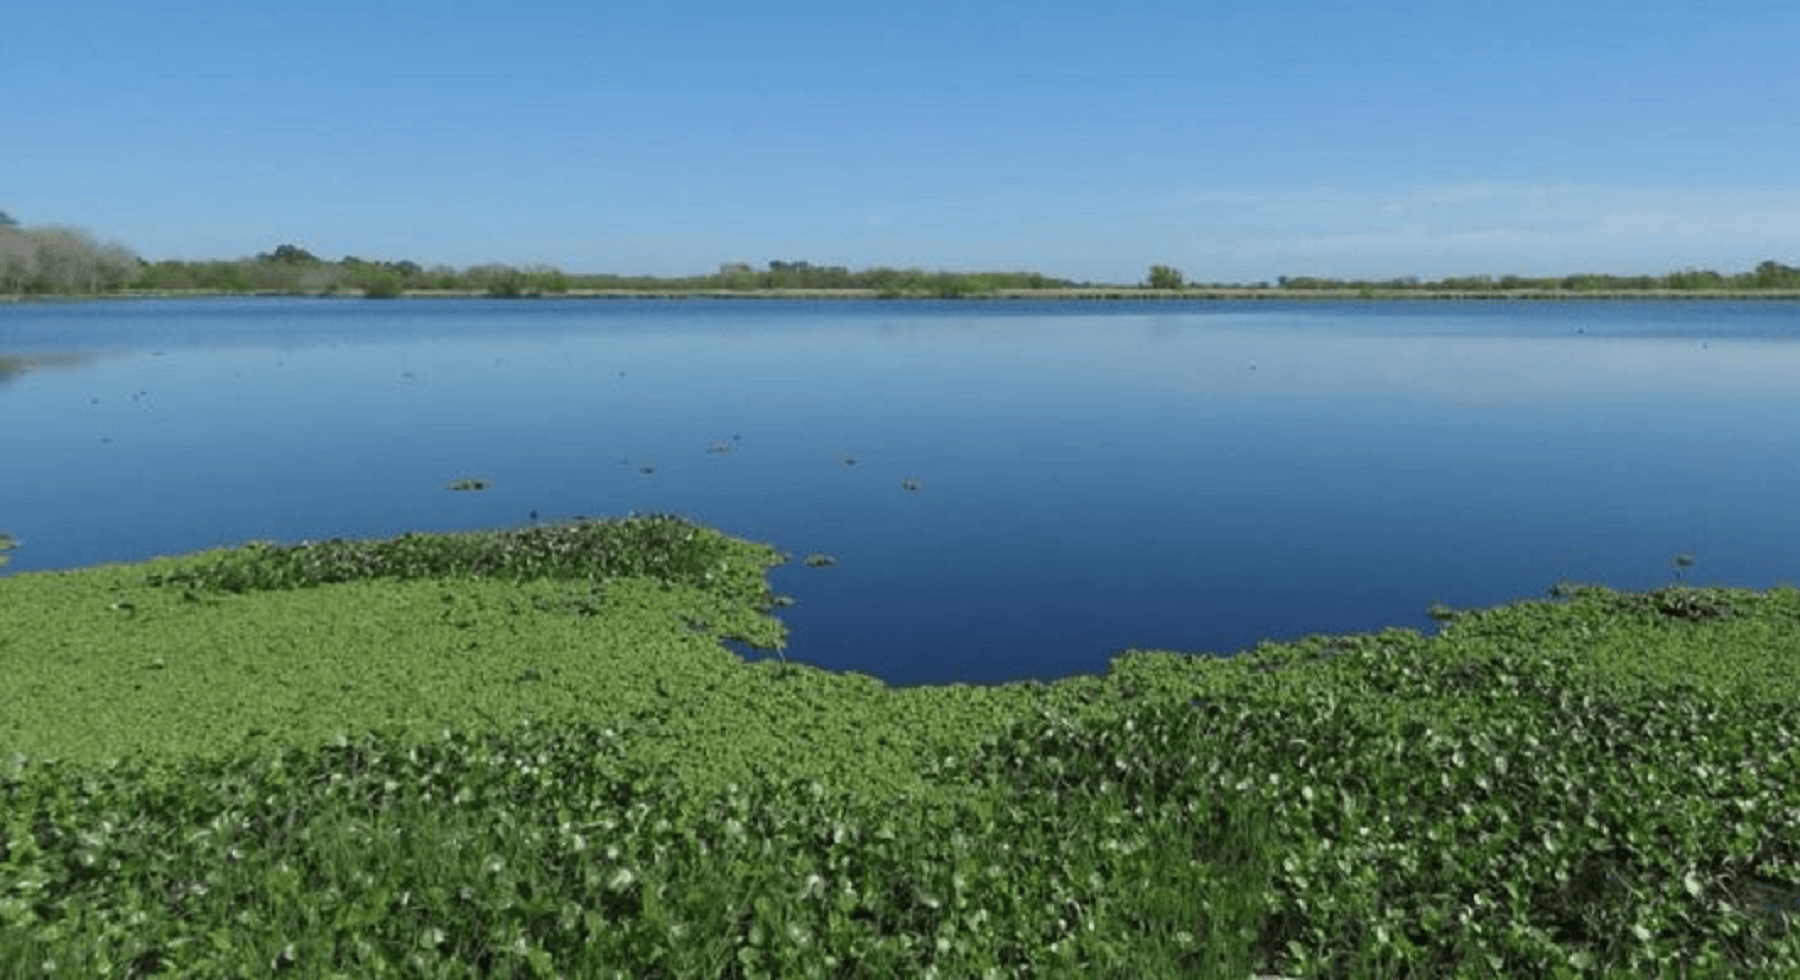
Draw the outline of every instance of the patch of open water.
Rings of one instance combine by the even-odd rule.
[[[1800,533],[1787,494],[1800,475],[1800,307],[1797,303],[1246,303],[255,299],[13,304],[0,309],[0,527],[20,541],[7,573],[137,559],[259,539],[300,540],[508,526],[544,519],[670,511],[793,553],[771,584],[792,597],[788,657],[899,683],[995,682],[1099,672],[1126,647],[1229,653],[1269,639],[1406,626],[1429,630],[1428,605],[1482,606],[1535,596],[1566,579],[1637,589],[1672,581],[1674,556],[1692,553],[1687,580],[1761,588],[1800,580]],[[482,491],[447,491],[454,480],[484,480]]]

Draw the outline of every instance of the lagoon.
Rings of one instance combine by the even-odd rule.
[[[1230,653],[1266,640],[1407,626],[1429,631],[1432,602],[1465,609],[1532,597],[1565,580],[1639,590],[1673,580],[1757,588],[1800,582],[1800,530],[1789,501],[1800,470],[1800,302],[1515,302],[560,300],[255,298],[17,304],[0,308],[0,528],[20,540],[5,574],[128,561],[262,539],[292,541],[509,526],[574,517],[669,511],[794,554],[770,581],[795,603],[774,610],[789,626],[788,658],[904,684],[998,682],[1099,672],[1127,647]],[[456,480],[481,480],[484,490],[449,491]]]

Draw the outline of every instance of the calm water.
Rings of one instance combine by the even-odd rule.
[[[1800,303],[1174,303],[361,300],[237,299],[0,306],[0,359],[0,391],[0,527],[22,541],[9,572],[134,560],[265,538],[286,541],[519,525],[529,520],[668,511],[793,552],[795,561],[770,573],[776,591],[792,594],[789,657],[904,684],[997,681],[1101,671],[1127,647],[1230,653],[1264,640],[1405,625],[1428,630],[1427,605],[1482,606],[1538,595],[1562,579],[1646,589],[1672,580],[1675,554],[1694,554],[1688,580],[1762,588],[1800,581]],[[486,492],[447,492],[449,480],[489,479]],[[805,568],[799,555],[831,553],[835,567]]]

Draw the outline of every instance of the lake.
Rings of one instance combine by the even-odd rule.
[[[1800,581],[1800,304],[1789,302],[1501,302],[594,300],[225,298],[0,304],[0,527],[21,542],[6,573],[129,561],[269,538],[280,542],[513,526],[544,520],[668,511],[793,553],[770,581],[797,603],[775,611],[790,626],[789,659],[872,674],[892,684],[996,682],[1102,672],[1127,647],[1230,653],[1269,640],[1400,626],[1430,631],[1429,604],[1468,608],[1539,596],[1562,580],[1641,590],[1675,580],[1674,556],[1692,554],[1686,581],[1760,588]],[[447,491],[457,479],[485,479],[485,491]],[[800,558],[815,551],[837,560],[815,569]]]

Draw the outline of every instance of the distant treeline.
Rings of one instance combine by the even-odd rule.
[[[143,264],[131,250],[116,243],[103,243],[84,231],[60,227],[23,228],[7,214],[0,211],[0,294],[91,294],[115,292],[128,287],[141,270]]]
[[[143,260],[121,244],[100,241],[84,231],[60,227],[24,227],[0,210],[0,295],[90,295],[130,291],[327,294],[391,297],[410,292],[457,292],[509,297],[603,291],[660,293],[855,290],[886,296],[975,296],[1008,291],[1085,288],[1094,286],[1032,272],[954,272],[883,268],[855,270],[800,261],[771,261],[763,268],[728,262],[712,273],[681,277],[568,274],[552,266],[488,264],[460,268],[348,256],[332,262],[290,243],[253,257],[227,260]],[[1800,268],[1769,259],[1748,272],[1728,274],[1696,268],[1659,275],[1626,276],[1591,273],[1554,277],[1468,276],[1429,280],[1408,276],[1377,281],[1282,275],[1276,283],[1199,285],[1169,266],[1153,266],[1144,285],[1170,295],[1206,290],[1405,294],[1683,292],[1800,291]]]
[[[1318,277],[1281,277],[1276,285],[1287,290],[1459,292],[1558,291],[1568,292],[1721,291],[1800,290],[1800,268],[1768,259],[1749,272],[1726,274],[1711,270],[1691,269],[1659,275],[1626,276],[1590,273],[1553,277],[1528,277],[1515,275],[1450,277],[1433,281],[1410,276],[1381,280],[1347,280]]]
[[[295,245],[281,245],[273,251],[249,258],[230,260],[167,260],[143,264],[128,288],[143,291],[269,292],[299,294],[359,293],[368,296],[389,297],[416,290],[472,291],[507,296],[566,292],[573,284],[572,278],[549,266],[515,267],[497,264],[474,266],[459,270],[445,265],[426,267],[411,261],[370,260],[350,255],[338,261],[326,261]]]
[[[426,267],[411,261],[371,261],[352,256],[331,263],[294,245],[283,245],[253,258],[229,261],[163,261],[143,266],[129,288],[144,290],[204,290],[308,293],[358,292],[372,296],[394,296],[413,291],[461,291],[508,297],[599,290],[660,292],[869,289],[885,295],[969,295],[1015,289],[1060,288],[1074,284],[1031,272],[963,273],[878,268],[856,271],[837,266],[816,266],[804,261],[772,261],[761,271],[741,262],[724,265],[715,273],[684,277],[658,277],[567,273],[550,266],[477,265],[460,270],[443,265]]]

